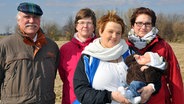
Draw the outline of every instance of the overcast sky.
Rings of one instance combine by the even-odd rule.
[[[54,22],[61,26],[63,26],[66,22],[70,16],[75,16],[76,12],[80,9],[86,7],[88,7],[95,11],[96,10],[114,10],[125,11],[125,13],[128,9],[143,6],[153,9],[156,13],[176,14],[184,14],[184,0],[0,0],[0,33],[6,32],[6,27],[11,27],[12,32],[14,27],[15,27],[16,23],[17,6],[22,2],[31,2],[40,5],[44,13],[43,12],[42,20],[47,21]]]

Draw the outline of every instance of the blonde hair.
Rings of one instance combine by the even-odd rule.
[[[98,31],[100,31],[102,33],[104,31],[105,27],[108,22],[114,22],[120,24],[122,28],[122,34],[123,34],[125,29],[125,25],[123,19],[116,14],[116,11],[108,11],[108,13],[104,15],[99,19],[97,23],[97,27]]]

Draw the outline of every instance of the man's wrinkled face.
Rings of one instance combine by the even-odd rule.
[[[20,29],[22,31],[28,35],[29,37],[33,38],[39,29],[40,27],[40,16],[35,15],[21,12],[19,12],[17,16],[17,22]]]

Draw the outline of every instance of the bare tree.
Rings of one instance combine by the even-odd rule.
[[[72,16],[71,15],[68,19],[68,22],[67,20],[66,25],[64,25],[62,29],[62,34],[68,39],[66,40],[71,40],[75,32],[75,29],[74,20]]]
[[[49,22],[51,23],[44,23],[43,27],[42,25],[43,32],[44,30],[45,35],[54,40],[58,40],[58,38],[61,33],[59,29],[59,25],[53,22]]]

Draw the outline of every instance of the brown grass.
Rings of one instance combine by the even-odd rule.
[[[179,63],[181,70],[183,80],[184,82],[184,43],[170,43],[170,44],[173,49],[173,51],[174,51]]]
[[[170,43],[171,47],[172,47],[174,52],[175,52],[175,54],[179,62],[181,69],[182,77],[184,82],[184,43]],[[61,103],[62,95],[61,97],[62,93],[62,89],[61,91],[62,87],[62,81],[61,81],[59,76],[57,73],[57,77],[55,81],[55,85],[56,99],[56,104],[61,104]],[[61,42],[63,41],[57,41],[57,43],[59,47],[64,43],[66,43],[66,41]]]

